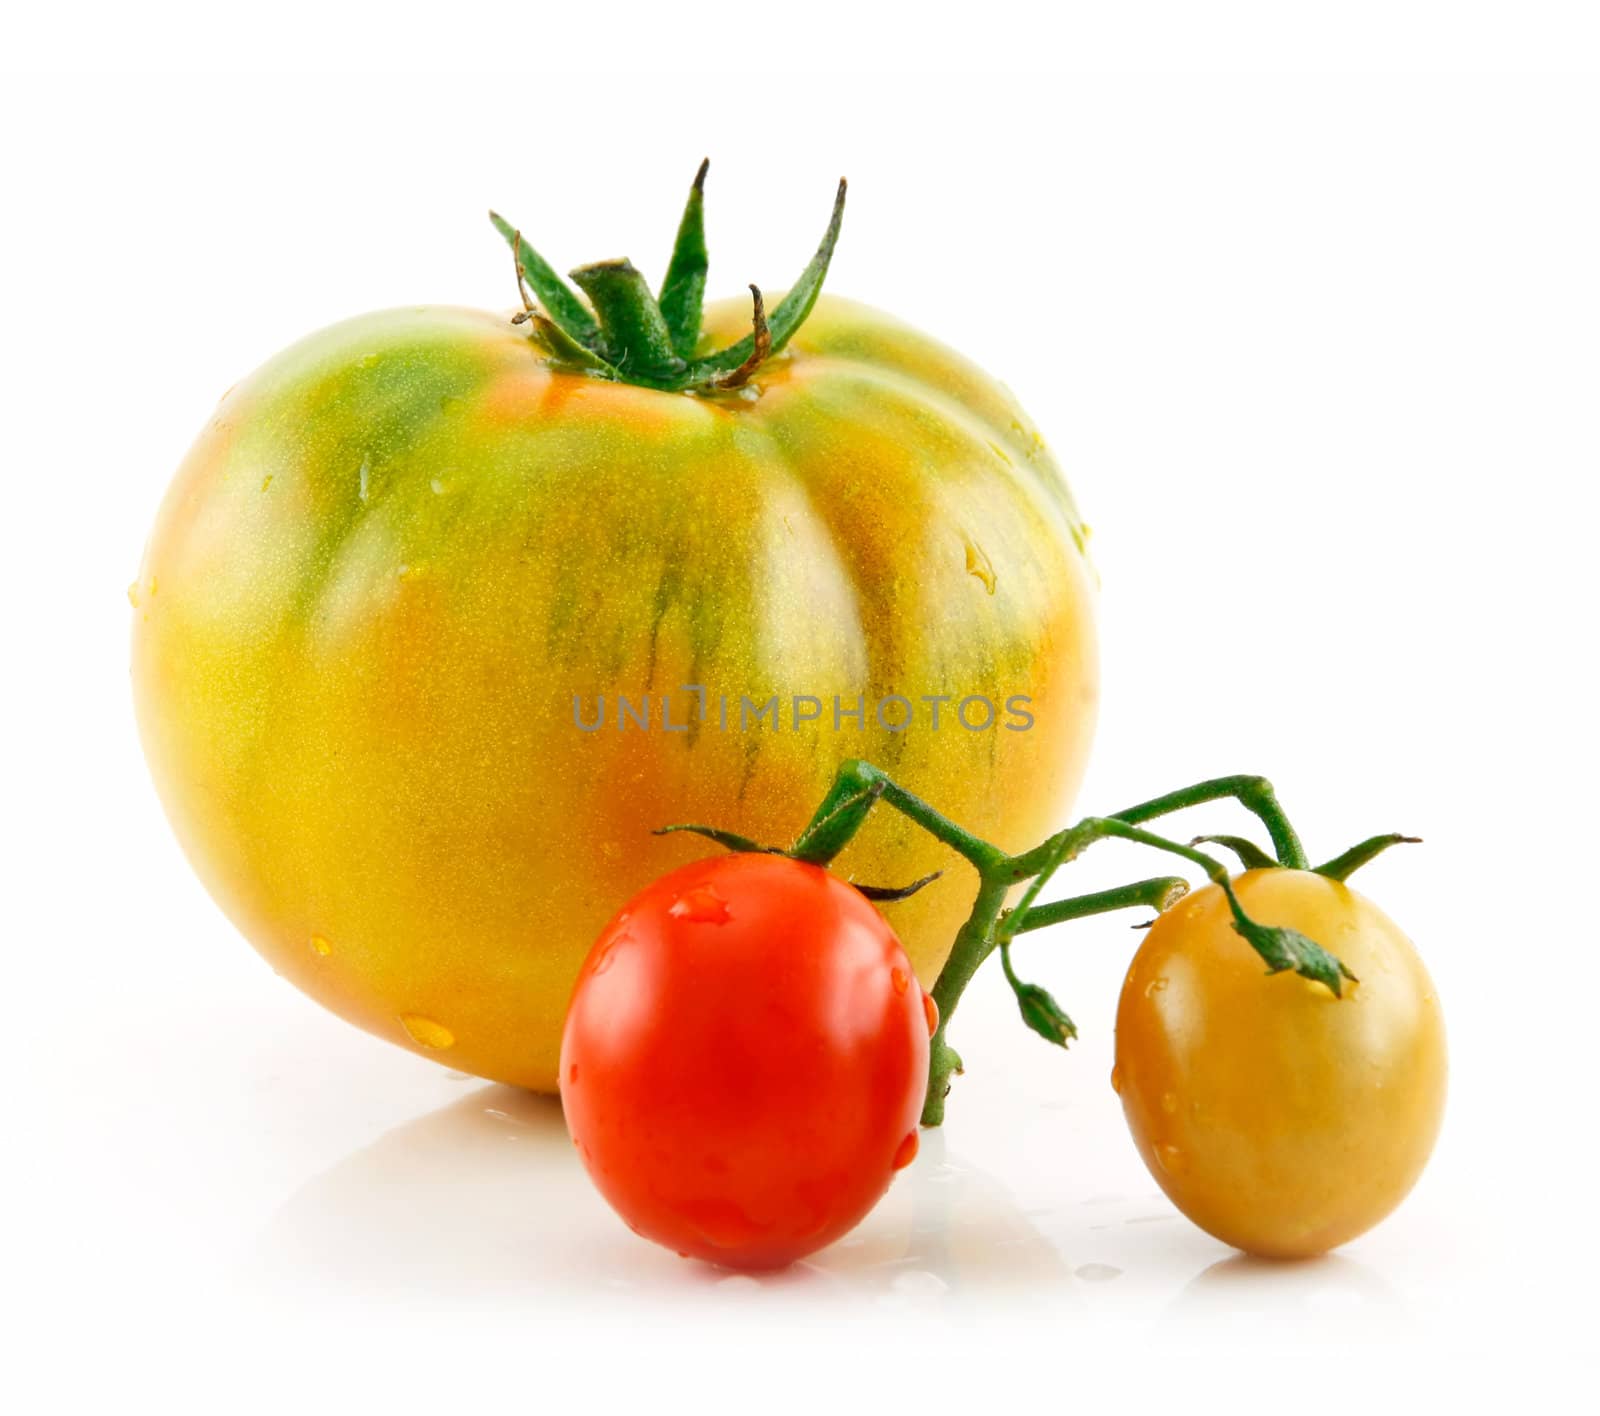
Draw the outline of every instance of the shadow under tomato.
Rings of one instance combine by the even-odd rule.
[[[1070,1269],[999,1183],[947,1152],[944,1132],[923,1132],[921,1153],[857,1230],[809,1259],[777,1274],[745,1276],[683,1259],[630,1233],[594,1190],[575,1155],[556,1099],[491,1084],[393,1129],[308,1182],[271,1218],[249,1260],[251,1282],[365,1296],[380,1293],[415,1299],[563,1300],[576,1293],[609,1300],[662,1294],[715,1301],[783,1294],[842,1294],[894,1304],[934,1303],[1002,1289],[1070,1286]]]
[[[1341,1252],[1300,1260],[1271,1260],[1236,1252],[1216,1262],[1191,1279],[1167,1307],[1163,1320],[1187,1325],[1195,1319],[1246,1317],[1254,1324],[1299,1328],[1312,1323],[1351,1321],[1366,1323],[1380,1315],[1387,1325],[1407,1318],[1405,1303],[1378,1273]]]

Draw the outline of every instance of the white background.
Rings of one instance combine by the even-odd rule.
[[[1595,478],[1600,477],[1600,52],[1576,5],[1102,6],[1100,18],[998,5],[542,10],[295,7],[164,16],[146,5],[12,29],[0,102],[5,486],[5,1157],[1,1180],[9,1378],[22,1410],[536,1410],[553,1400],[749,1409],[1025,1400],[1041,1409],[1383,1409],[1468,1393],[1545,1408],[1574,1376],[1595,1303],[1592,849]],[[1428,839],[1369,868],[1359,883],[1413,934],[1440,986],[1454,1049],[1451,1106],[1432,1168],[1397,1216],[1332,1259],[1285,1268],[1242,1261],[1177,1217],[1142,1171],[1107,1083],[1114,996],[1135,938],[1115,919],[1028,940],[1024,963],[1068,1004],[1084,1036],[1056,1054],[1015,1026],[998,974],[978,980],[956,1034],[969,1063],[944,1129],[854,1238],[775,1281],[731,1280],[635,1241],[586,1187],[552,1105],[454,1075],[347,1029],[278,982],[207,900],[169,836],[140,760],[126,687],[127,586],[165,481],[222,390],[278,348],[325,322],[391,303],[509,304],[507,259],[483,209],[511,213],[559,267],[624,252],[658,276],[687,179],[707,152],[713,292],[787,282],[812,250],[836,176],[851,177],[851,204],[830,285],[924,326],[1007,380],[1049,436],[1094,527],[1106,651],[1103,719],[1082,808],[1100,810],[1223,770],[1271,774],[1316,854],[1397,827]],[[1132,859],[1109,849],[1076,883],[1125,879]]]

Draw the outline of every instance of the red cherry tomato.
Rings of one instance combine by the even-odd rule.
[[[736,854],[694,862],[652,883],[604,928],[583,966],[565,1021],[559,1080],[567,1124],[593,1181],[633,1230],[678,1252],[736,1269],[775,1269],[822,1248],[857,1225],[916,1152],[933,1015],[894,931],[864,895],[821,868],[775,855]]]

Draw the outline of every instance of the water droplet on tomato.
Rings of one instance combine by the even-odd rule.
[[[763,1238],[764,1228],[736,1205],[729,1201],[717,1199],[705,1201],[685,1208],[684,1216],[705,1241],[718,1249],[739,1249]]]
[[[399,1020],[410,1037],[421,1046],[434,1050],[442,1050],[453,1046],[456,1039],[454,1035],[447,1027],[428,1017],[417,1014],[400,1015]]]
[[[892,1168],[897,1171],[905,1168],[914,1160],[918,1152],[920,1144],[918,1134],[914,1129],[901,1141],[892,1159]]]
[[[1123,1079],[1120,1067],[1114,1066],[1110,1075],[1110,1083],[1114,1092],[1120,1095],[1122,1088]]]
[[[1165,977],[1159,977],[1148,983],[1143,993],[1147,998],[1165,990],[1168,986],[1169,980]]]
[[[965,543],[966,571],[981,581],[988,594],[994,595],[996,587],[996,577],[991,561],[985,552],[973,540],[967,539]]]
[[[576,1084],[578,1079],[579,1071],[577,1064],[569,1064],[567,1079],[569,1085]]]
[[[730,917],[727,902],[709,885],[695,886],[677,898],[668,910],[670,916],[692,922],[720,924],[729,921]]]
[[[127,598],[131,606],[137,609],[140,605],[140,588],[137,580],[128,584],[127,591]]]
[[[324,936],[320,934],[312,934],[309,941],[311,949],[320,956],[326,957],[332,953],[332,943]]]
[[[366,456],[362,459],[358,472],[358,491],[359,499],[364,503],[369,499],[371,468],[370,456]]]
[[[939,1019],[937,1004],[931,995],[924,990],[923,995],[923,1007],[928,1030],[930,1037],[936,1032]]]
[[[442,478],[437,477],[430,479],[430,487],[433,493],[439,495],[443,495],[446,490],[446,483]]]
[[[902,995],[906,992],[909,981],[906,971],[894,966],[891,970],[890,978],[892,988],[895,994]]]
[[[270,486],[274,478],[274,474],[269,473],[263,479],[260,490],[265,493]]]
[[[1188,1170],[1188,1157],[1178,1146],[1167,1143],[1156,1145],[1156,1157],[1161,1169],[1169,1175],[1175,1177],[1183,1175]]]
[[[1174,1092],[1166,1091],[1161,1095],[1160,1105],[1163,1112],[1169,1115],[1176,1113],[1178,1106],[1177,1098]]]

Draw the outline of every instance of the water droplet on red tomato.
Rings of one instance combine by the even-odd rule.
[[[937,1004],[931,995],[924,990],[922,997],[924,1013],[930,1038],[937,1031],[939,1016]]]
[[[707,1243],[718,1249],[729,1250],[743,1249],[763,1238],[766,1232],[764,1227],[737,1205],[727,1200],[709,1199],[694,1205],[684,1207],[683,1216]]]
[[[901,969],[896,967],[891,969],[890,979],[893,990],[897,995],[905,994],[909,981],[907,973]]]
[[[670,916],[692,922],[720,924],[729,921],[730,917],[727,902],[709,885],[695,886],[683,894],[670,906],[668,912]]]
[[[569,1085],[577,1083],[578,1077],[578,1067],[575,1063],[569,1065],[567,1080]]]
[[[913,1129],[902,1141],[895,1152],[892,1162],[892,1168],[897,1171],[906,1168],[915,1158],[919,1149],[919,1138],[917,1132]]]

